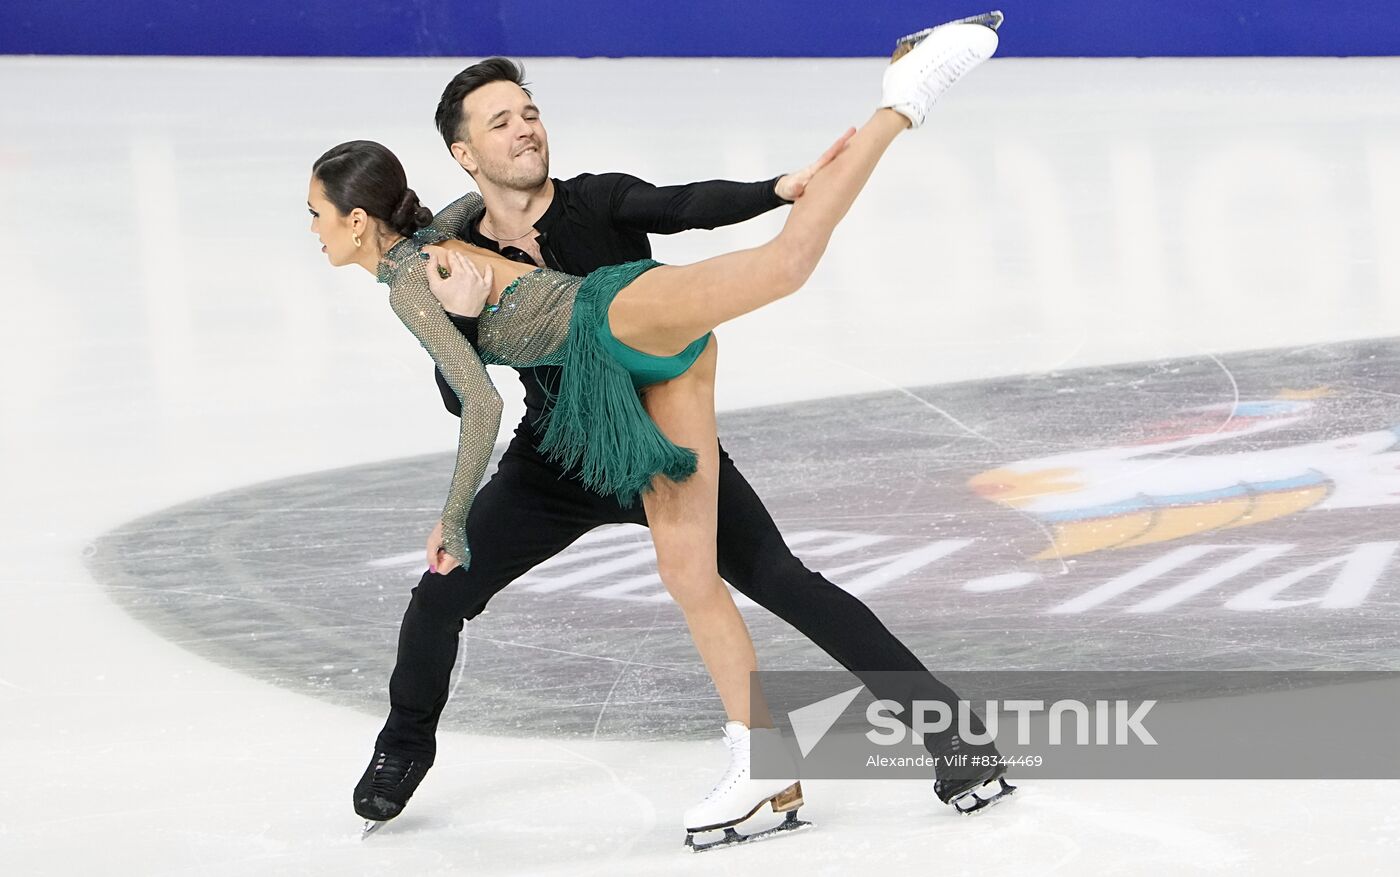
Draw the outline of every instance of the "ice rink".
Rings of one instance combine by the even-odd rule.
[[[441,86],[468,61],[35,59],[0,58],[0,290],[0,746],[0,870],[12,875],[906,873],[972,874],[1391,873],[1400,856],[1400,782],[1026,781],[1009,804],[967,819],[936,803],[929,781],[803,781],[814,831],[697,857],[683,852],[680,815],[722,772],[721,711],[676,610],[650,574],[641,530],[606,530],[505,591],[467,631],[436,765],[402,817],[363,843],[349,799],[384,716],[396,628],[449,476],[457,422],[442,410],[427,357],[364,271],[327,268],[303,205],[311,161],[344,139],[378,139],[400,154],[424,203],[438,208],[471,187],[431,125]],[[804,291],[720,331],[720,435],[808,565],[859,594],[934,669],[1400,669],[1400,576],[1393,567],[1400,478],[1400,278],[1400,60],[1076,60],[995,59],[949,94],[924,127],[895,143]],[[551,138],[553,176],[618,169],[663,184],[718,178],[759,181],[806,164],[877,101],[880,60],[533,60],[526,65]],[[763,241],[781,226],[782,210],[733,228],[653,239],[658,259],[681,263]],[[762,668],[823,669],[831,663],[795,632],[748,606]],[[503,439],[524,412],[512,372],[492,369],[506,402]],[[1069,466],[1082,488],[1045,503],[1036,489]]]

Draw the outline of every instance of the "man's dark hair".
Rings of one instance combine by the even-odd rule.
[[[524,66],[503,57],[491,57],[468,67],[457,74],[445,87],[435,113],[435,123],[450,151],[452,143],[465,138],[458,135],[464,119],[463,101],[471,93],[479,88],[496,81],[509,81],[518,85],[531,97],[524,78]]]

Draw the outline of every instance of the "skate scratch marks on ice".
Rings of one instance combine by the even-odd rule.
[[[999,442],[979,432],[961,421],[950,413],[917,395],[901,385],[877,373],[872,372],[856,363],[832,356],[819,354],[818,358],[824,359],[833,364],[873,379],[877,384],[906,396],[935,412],[968,434],[996,447],[1002,447]],[[802,352],[809,354],[814,353],[804,348]]]
[[[634,666],[645,666],[635,661],[637,655],[656,627],[662,604],[658,604],[655,608],[652,618],[643,634],[638,640],[630,656],[620,668],[604,700],[599,709],[591,737],[597,739],[602,720],[618,686],[629,669]]]
[[[468,652],[470,651],[469,646],[470,637],[461,635],[460,639],[459,658],[455,670],[456,678],[453,682],[451,690],[449,693],[449,702],[455,698],[459,687],[465,674],[464,670]]]
[[[1132,627],[1128,629],[1134,637],[1179,642],[1187,653],[1196,654],[1203,648],[1214,648],[1223,656],[1245,650],[1253,654],[1260,652],[1258,646],[1233,638],[1205,633],[1173,633],[1158,629]],[[1312,657],[1334,662],[1340,661],[1348,669],[1395,670],[1393,663],[1382,659],[1342,658],[1335,654],[1296,646],[1274,644],[1268,648],[1271,655]],[[1082,627],[1018,625],[998,628],[1007,634],[1020,633],[1042,635],[1054,633],[1067,636],[1080,635],[1088,636],[1102,633],[1103,627]]]
[[[1340,383],[1331,384],[1340,389],[1344,389],[1355,393],[1375,396],[1390,399],[1400,399],[1400,394],[1387,392],[1370,388]]]
[[[618,844],[611,850],[611,855],[596,868],[590,866],[585,873],[604,873],[601,866],[623,860],[630,854],[633,847],[650,834],[657,824],[657,811],[650,798],[622,780],[612,768],[606,763],[553,740],[540,741],[566,753],[578,762],[586,763],[597,768],[607,775],[615,788],[633,802],[636,810],[641,816],[641,824],[629,839]]]
[[[675,672],[678,668],[670,666],[658,665],[600,655],[583,653],[526,643],[498,639],[476,635],[469,635],[463,634],[463,638],[472,638],[496,645],[509,646],[601,661],[614,662],[626,665],[644,667],[671,672]]]
[[[174,594],[220,602],[235,602],[270,607],[278,610],[295,609],[308,613],[334,613],[356,623],[383,628],[397,628],[398,622],[389,622],[334,607],[290,602],[280,599],[247,597],[242,595],[190,588],[159,587],[158,594]],[[231,634],[224,636],[202,636],[195,640],[168,640],[178,645],[183,645],[189,642],[230,640],[239,637],[244,634]],[[280,579],[279,584],[289,584],[318,581],[317,574],[311,573],[304,576],[290,576]],[[148,589],[140,585],[107,585],[108,591],[145,593]],[[340,629],[349,629],[326,625],[318,625],[285,632],[290,633],[309,633]]]
[[[1006,449],[1002,443],[969,426],[944,409],[910,391],[909,389],[855,364],[827,356],[831,361],[872,378],[878,382],[911,399],[920,405],[934,412],[971,436],[996,448],[1004,453]],[[1056,544],[1053,534],[1040,520],[1016,508],[1014,512],[1032,523],[1042,534],[1052,547]],[[1069,573],[1069,565],[1057,554],[1056,559],[1060,564],[1062,574]]]

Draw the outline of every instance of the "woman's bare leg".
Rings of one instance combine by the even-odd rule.
[[[662,266],[647,272],[618,293],[611,306],[608,317],[614,336],[635,349],[658,355],[673,355],[714,327],[784,297],[800,288],[816,267],[838,222],[844,217],[891,142],[910,125],[906,118],[893,110],[881,109],[856,133],[842,153],[812,178],[804,194],[793,206],[783,229],[773,240],[757,248],[730,253],[687,266]]]
[[[691,636],[715,684],[729,719],[754,727],[772,727],[766,708],[751,716],[749,674],[757,669],[755,651],[746,625],[717,569],[716,548],[718,473],[719,462],[714,407],[714,381],[717,345],[713,337],[702,356],[679,378],[647,388],[642,399],[647,410],[662,432],[678,445],[696,450],[700,461],[695,475],[680,483],[659,476],[643,500],[663,582],[684,613]]]
[[[778,237],[765,246],[682,267],[664,266],[647,272],[619,293],[608,312],[612,331],[623,343],[648,353],[673,355],[719,324],[796,290],[812,272],[839,219],[845,215],[890,141],[909,125],[906,119],[893,111],[881,110],[856,134],[841,155],[813,178]],[[729,718],[753,727],[771,727],[768,714],[750,716],[749,673],[756,669],[756,658],[746,625],[718,574],[715,555],[718,461],[713,388],[717,344],[712,340],[703,355],[680,377],[648,389],[643,400],[649,414],[670,440],[699,454],[697,474],[679,484],[660,477],[644,500],[663,582],[682,608],[696,646],[715,682]]]

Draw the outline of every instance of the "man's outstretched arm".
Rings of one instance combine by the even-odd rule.
[[[711,229],[744,221],[799,198],[814,175],[838,156],[854,132],[852,128],[812,164],[798,171],[763,182],[745,183],[717,180],[693,183],[686,185],[659,187],[627,174],[607,174],[585,178],[584,198],[607,200],[601,205],[616,225],[647,233],[667,234],[694,229]]]

